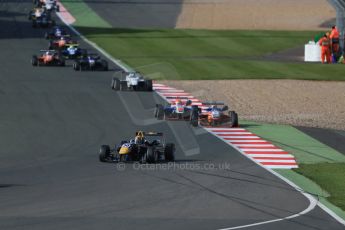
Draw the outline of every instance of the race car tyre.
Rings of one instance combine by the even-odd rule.
[[[141,159],[140,157],[139,163],[144,164],[148,163],[147,162],[147,154],[146,153],[147,152],[143,153]]]
[[[155,116],[158,120],[162,120],[164,117],[164,108],[162,104],[157,104],[155,110],[154,114]]]
[[[172,143],[167,143],[164,150],[165,159],[166,161],[170,161],[170,162],[175,160],[175,145]]]
[[[99,160],[102,162],[106,162],[106,160],[109,156],[110,152],[110,147],[107,145],[103,145],[100,147],[99,154]]]
[[[56,5],[56,12],[60,12],[60,6],[58,5]]]
[[[112,80],[111,87],[113,90],[119,90],[120,88],[120,80],[119,79],[114,77]]]
[[[33,56],[31,60],[31,64],[34,66],[37,66],[38,65],[38,61],[37,56]]]
[[[231,123],[231,127],[238,127],[238,114],[234,111],[229,111],[229,114]]]
[[[145,90],[148,91],[152,91],[153,89],[153,87],[152,80],[148,79],[150,80],[146,80],[145,83]]]
[[[108,65],[107,61],[103,60],[100,62],[102,63],[103,71],[108,71]]]
[[[61,56],[59,56],[59,63],[58,61],[59,66],[65,66],[65,58]]]
[[[79,62],[75,62],[73,65],[73,69],[76,71],[82,70],[81,69],[81,67]]]
[[[199,114],[199,109],[197,105],[192,105],[190,117],[190,122],[193,127],[197,127],[198,126]]]
[[[120,84],[120,91],[124,91],[128,89],[127,84],[127,82],[125,81],[121,81]]]
[[[158,159],[158,155],[154,148],[150,147],[148,147],[146,153],[146,162],[149,163],[156,163]]]

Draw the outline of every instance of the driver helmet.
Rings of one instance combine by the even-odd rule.
[[[178,98],[175,102],[176,105],[178,106],[182,105],[182,101],[179,99]]]
[[[135,138],[135,142],[136,144],[140,144],[144,143],[144,135],[142,131],[139,131],[136,136]]]

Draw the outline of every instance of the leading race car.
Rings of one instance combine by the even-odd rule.
[[[35,55],[32,56],[31,62],[33,66],[65,66],[65,60],[59,53],[54,50],[40,50],[41,54],[39,56]]]
[[[203,126],[213,126],[228,125],[231,127],[238,127],[238,114],[234,111],[228,111],[229,110],[228,106],[223,103],[224,102],[211,101],[213,102],[204,102],[201,104],[206,105],[210,106],[204,110],[204,113],[201,113],[201,111],[199,108],[199,124]],[[218,106],[224,106],[220,108]]]
[[[63,36],[66,37],[70,37],[70,36],[67,32],[66,30],[59,26],[55,26],[48,32],[46,32],[44,37],[47,39],[53,40],[58,39]]]
[[[58,12],[60,11],[60,7],[57,3],[56,0],[44,0],[44,4],[43,2],[42,7],[46,9],[46,10],[52,12],[50,11],[56,10],[54,11]]]
[[[144,79],[144,78],[141,73],[137,72],[126,72],[124,71],[120,73],[122,75],[120,79],[115,77],[112,80],[111,84],[111,88],[114,90],[118,90],[125,91],[129,90],[138,91],[152,91],[153,89],[152,79]]]
[[[198,121],[199,109],[197,105],[192,105],[192,101],[187,98],[184,98],[181,97],[174,102],[176,103],[169,104],[165,106],[161,104],[156,104],[156,109],[155,107],[154,115],[157,119],[162,120],[181,120],[190,121],[191,125],[196,126],[198,125]],[[182,101],[184,99],[187,101],[184,104]]]
[[[60,9],[59,5],[58,5],[56,0],[33,0],[33,2],[36,6],[41,7],[43,7],[50,11],[55,10],[57,12],[61,11],[60,10]]]
[[[141,163],[152,163],[174,161],[175,159],[175,145],[172,143],[166,143],[164,138],[163,133],[137,131],[134,139],[122,141],[119,145],[115,145],[112,150],[109,145],[101,145],[99,152],[99,160],[102,162],[130,162],[137,161]]]
[[[73,65],[74,70],[79,71],[89,70],[94,71],[98,71],[96,70],[103,71],[108,71],[108,62],[105,60],[100,58],[100,56],[96,54],[85,54],[80,58],[75,60],[75,62]]]

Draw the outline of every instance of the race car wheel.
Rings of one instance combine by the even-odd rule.
[[[164,117],[164,109],[163,105],[159,104],[157,104],[155,110],[155,114],[154,112],[155,117],[159,120],[162,120]]]
[[[80,64],[77,62],[76,61],[73,65],[73,69],[76,71],[81,70]]]
[[[165,160],[168,161],[174,161],[175,159],[175,145],[172,143],[167,143],[164,150]]]
[[[62,57],[60,57],[59,65],[61,66],[65,66],[65,59]]]
[[[103,71],[108,71],[108,63],[104,60],[102,60],[102,63]]]
[[[38,64],[38,60],[36,56],[33,56],[31,62],[31,63],[33,66],[37,66]]]
[[[148,91],[152,91],[153,89],[153,85],[152,80],[146,80],[145,83],[145,90]]]
[[[147,156],[146,152],[144,153],[143,153],[139,161],[139,163],[144,164],[148,163],[147,162]]]
[[[99,160],[102,162],[106,162],[108,157],[109,157],[110,153],[110,147],[107,145],[103,145],[100,147],[99,154]]]
[[[114,77],[112,80],[111,84],[111,88],[114,90],[119,90],[120,86],[120,80],[119,79]]]
[[[199,114],[199,109],[197,105],[193,105],[191,111],[190,118],[190,122],[193,127],[197,127],[198,126]]]
[[[231,123],[231,127],[238,127],[238,114],[234,111],[229,111],[229,114]]]
[[[154,148],[149,147],[148,149],[147,147],[146,156],[146,162],[149,163],[156,163],[158,159],[158,155]]]
[[[56,12],[60,12],[60,6],[58,5],[56,5]]]
[[[127,82],[125,81],[121,81],[120,84],[120,90],[123,91],[127,90],[128,89],[127,84]]]

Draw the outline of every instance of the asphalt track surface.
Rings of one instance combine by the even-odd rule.
[[[184,0],[125,0],[127,1],[119,0],[85,0],[84,2],[88,4],[92,9],[115,28],[151,28],[175,28],[178,18],[181,14]]]
[[[345,131],[328,129],[313,128],[307,127],[296,127],[296,128],[310,136],[327,145],[333,148],[343,154],[345,154]]]
[[[152,109],[159,98],[151,93],[113,92],[109,86],[113,72],[76,72],[70,67],[32,67],[30,63],[31,55],[46,46],[47,42],[42,38],[44,30],[31,28],[31,24],[27,21],[27,12],[31,6],[30,1],[0,1],[0,24],[1,28],[0,45],[1,54],[0,91],[1,118],[0,131],[0,229],[139,229],[215,229],[249,224],[289,216],[305,210],[309,204],[308,200],[293,188],[263,169],[248,160],[236,151],[213,136],[198,129],[194,130],[182,122],[164,122],[156,123],[152,118]],[[130,164],[125,164],[126,170],[118,170],[114,164],[98,163],[97,154],[99,146],[104,143],[113,143],[132,137],[136,129],[161,131],[165,133],[168,140],[177,143],[177,164],[182,165],[186,163],[203,166],[207,163],[230,163],[231,168],[226,170],[185,170],[181,169],[137,170]],[[246,229],[343,229],[345,228],[317,207],[305,216]],[[112,70],[118,69],[112,65]]]

